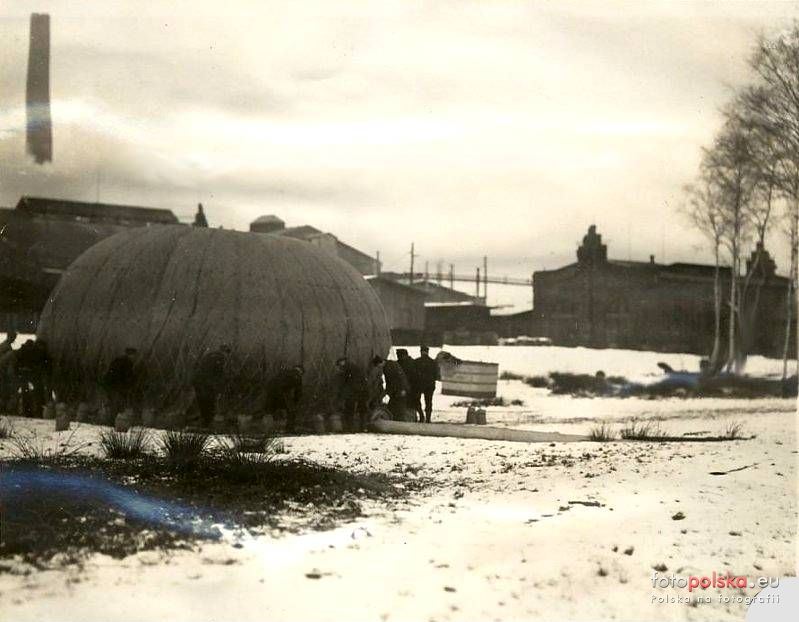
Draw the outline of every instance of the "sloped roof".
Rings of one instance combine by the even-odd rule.
[[[172,211],[164,209],[99,203],[90,203],[57,199],[23,196],[17,204],[17,210],[33,214],[66,218],[75,218],[105,222],[149,224],[178,224],[178,220]]]
[[[7,222],[14,210],[10,208],[0,208],[0,230],[3,225]]]
[[[470,301],[461,301],[459,302],[425,302],[425,307],[435,308],[450,307],[464,307],[489,308],[486,304],[476,301],[468,302]]]
[[[376,259],[370,255],[359,250],[337,239],[337,243],[340,248],[344,249],[348,252],[359,256],[365,260],[376,261]]]
[[[302,225],[304,226],[288,227],[274,233],[276,234],[302,240],[307,240],[323,234],[323,232],[310,225]]]
[[[711,265],[687,263],[671,263],[673,264],[659,266],[662,271],[674,272],[685,275],[698,276],[706,276],[709,278],[713,278],[715,271],[715,267]],[[720,271],[722,275],[729,276],[730,270],[729,266],[720,266]]]
[[[426,297],[426,294],[415,287],[402,283],[396,280],[379,275],[368,275],[363,278],[374,287],[376,284],[381,285],[385,285],[402,291],[403,293],[423,299]]]
[[[123,225],[105,222],[84,222],[66,219],[55,219],[15,210],[0,231],[0,239],[13,248],[18,255],[34,262],[44,269],[63,270],[83,252],[101,240],[129,228]]]

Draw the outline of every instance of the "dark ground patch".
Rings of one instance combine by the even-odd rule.
[[[329,529],[362,515],[361,502],[372,499],[392,504],[423,487],[422,481],[381,474],[356,474],[299,460],[280,460],[233,469],[227,461],[208,457],[188,470],[172,468],[162,457],[149,455],[135,460],[114,460],[77,456],[44,464],[16,460],[0,462],[0,573],[10,570],[11,564],[2,561],[15,557],[37,567],[46,567],[58,553],[59,563],[79,563],[88,554],[96,552],[119,558],[147,549],[193,548],[205,540],[219,539],[221,533],[212,525],[221,524],[231,529],[242,528],[254,533]]]

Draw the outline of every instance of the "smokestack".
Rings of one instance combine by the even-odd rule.
[[[33,13],[31,17],[26,99],[27,109],[27,151],[34,159],[37,164],[52,161],[52,130],[51,125],[49,71],[50,49],[50,15]]]

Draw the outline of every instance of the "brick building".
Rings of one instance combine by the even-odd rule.
[[[620,261],[608,259],[607,247],[592,224],[577,251],[577,262],[558,269],[534,273],[534,308],[530,327],[531,335],[550,337],[556,345],[639,349],[707,354],[712,348],[714,329],[714,266],[684,263],[658,264],[652,255],[649,262]],[[766,250],[761,248],[759,268],[751,278],[750,295],[760,286],[757,327],[749,353],[781,357],[786,319],[787,278],[776,275],[776,266]],[[724,301],[729,293],[730,270],[722,267],[722,284]],[[728,321],[728,308],[724,303],[722,321],[724,331]],[[754,257],[746,265],[751,269]]]
[[[250,231],[256,233],[263,233],[295,238],[312,244],[339,257],[351,265],[363,275],[374,275],[380,273],[380,266],[377,259],[341,241],[332,234],[324,232],[310,225],[305,225],[293,227],[286,227],[284,221],[274,215],[266,215],[258,218],[250,224]]]
[[[0,209],[0,332],[11,330],[34,333],[38,320],[38,315],[61,274],[83,252],[98,242],[128,228],[179,223],[176,217],[170,210],[133,206],[80,202],[57,199],[22,196],[15,209]]]

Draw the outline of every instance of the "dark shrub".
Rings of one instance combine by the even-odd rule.
[[[144,429],[137,429],[127,432],[119,432],[115,430],[106,430],[101,433],[99,442],[105,457],[112,459],[132,459],[140,457],[145,454],[147,446],[149,442],[149,436]]]

